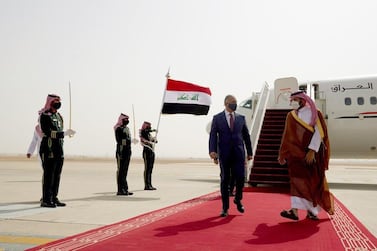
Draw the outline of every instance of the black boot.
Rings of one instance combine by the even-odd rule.
[[[54,203],[50,201],[42,201],[40,205],[42,207],[55,208],[56,207],[55,203]]]
[[[56,198],[55,197],[54,202],[57,207],[65,207],[66,205],[67,204],[60,201],[58,200],[60,199]]]
[[[126,189],[122,189],[116,193],[118,194],[116,195],[122,195],[126,196],[133,195],[133,193],[132,192],[128,192]]]
[[[158,189],[150,185],[149,186],[145,186],[144,190],[156,190]]]

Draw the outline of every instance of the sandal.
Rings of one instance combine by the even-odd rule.
[[[294,213],[292,209],[288,211],[284,210],[280,213],[281,216],[287,218],[294,220],[299,220],[298,216]]]
[[[319,218],[311,212],[310,212],[308,209],[306,218],[308,219],[315,220],[315,221],[319,220]]]

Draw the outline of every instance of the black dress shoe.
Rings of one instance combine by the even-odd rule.
[[[237,206],[237,210],[241,213],[244,213],[245,210],[241,202],[241,201],[234,200],[234,202]]]
[[[226,210],[222,210],[220,214],[220,217],[224,217],[228,216],[228,211]]]
[[[317,221],[320,219],[310,211],[308,209],[306,218],[312,220]]]
[[[283,210],[280,214],[282,217],[294,220],[299,220],[298,216],[296,215],[292,209],[290,210]]]
[[[50,202],[42,202],[40,206],[42,207],[55,208],[56,206],[54,203]]]
[[[66,205],[67,204],[60,201],[58,201],[60,200],[56,198],[54,201],[55,205],[58,207],[65,207]]]
[[[125,191],[121,191],[116,193],[118,194],[116,195],[121,195],[126,196],[133,195],[133,193],[131,192]]]
[[[158,190],[154,187],[150,186],[149,187],[145,187],[144,190]]]

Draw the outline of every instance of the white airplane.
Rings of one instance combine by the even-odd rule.
[[[236,112],[245,115],[249,127],[254,149],[254,152],[259,145],[264,143],[258,142],[262,127],[265,122],[266,111],[285,111],[284,118],[287,111],[291,109],[289,105],[289,98],[291,93],[299,90],[305,90],[312,98],[325,117],[327,122],[331,153],[331,158],[377,158],[377,76],[366,76],[364,77],[357,77],[327,80],[311,81],[300,83],[293,77],[276,79],[272,89],[266,82],[263,86],[261,92],[253,92],[251,96],[239,104]],[[207,126],[208,133],[210,129],[210,122]]]

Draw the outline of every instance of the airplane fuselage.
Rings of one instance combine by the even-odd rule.
[[[307,86],[312,88],[314,99],[318,107],[325,116],[327,123],[330,141],[332,156],[342,158],[356,158],[360,157],[369,158],[377,158],[377,135],[376,131],[377,127],[377,76],[371,77],[353,78],[323,81],[310,82]]]
[[[274,88],[268,89],[268,100],[266,104],[266,109],[290,109],[289,98],[290,93],[299,89],[304,90],[315,100],[317,107],[325,116],[328,128],[332,158],[377,158],[377,76],[371,76],[369,77],[362,77],[315,81],[311,81],[304,83],[298,83],[295,78],[285,78],[282,85],[279,85],[279,80],[275,81]],[[237,111],[245,116],[250,128],[253,124],[253,119],[257,119],[256,112],[261,94],[256,92],[250,97],[239,104]]]

